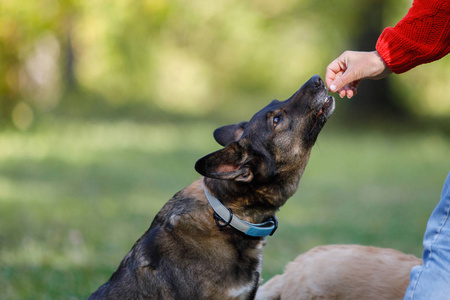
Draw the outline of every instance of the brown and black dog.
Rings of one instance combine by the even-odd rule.
[[[204,178],[195,182],[172,197],[157,214],[148,230],[135,244],[110,279],[91,295],[89,299],[253,299],[259,284],[264,236],[271,235],[277,226],[274,214],[298,188],[299,181],[307,164],[311,151],[320,131],[334,110],[334,99],[329,96],[322,80],[316,75],[309,80],[292,96],[284,102],[275,100],[254,115],[250,121],[218,128],[213,135],[224,148],[199,159],[194,167]]]

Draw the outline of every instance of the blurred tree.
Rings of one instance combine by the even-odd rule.
[[[350,106],[350,114],[364,118],[391,115],[399,116],[402,111],[399,107],[399,103],[395,101],[396,97],[389,83],[389,78],[377,81],[369,80],[362,82],[358,90],[358,94],[355,98],[356,101]],[[364,4],[360,13],[360,19],[358,23],[360,25],[359,33],[355,40],[355,50],[362,51],[373,51],[377,40],[383,29],[384,17],[384,13],[389,4],[389,0],[367,0]]]
[[[359,87],[357,95],[349,108],[350,114],[365,118],[370,117],[374,118],[385,117],[397,119],[401,117],[421,116],[446,119],[450,114],[450,97],[446,96],[450,93],[450,74],[447,70],[450,66],[450,57],[446,57],[437,62],[427,65],[420,66],[401,75],[392,75],[385,79],[377,81],[366,80]],[[375,44],[383,29],[388,26],[392,27],[405,16],[413,2],[409,0],[396,1],[384,0],[368,0],[361,12],[361,19],[355,22],[360,25],[361,31],[355,41],[355,50],[368,51],[374,50]]]
[[[51,109],[56,105],[65,86],[73,86],[75,81],[73,74],[73,62],[75,61],[70,40],[70,26],[72,18],[76,15],[79,3],[75,0],[69,0],[59,1],[55,0],[35,1],[16,0],[18,1],[0,1],[0,73],[6,75],[0,77],[0,106],[1,124],[14,123],[17,127],[25,129],[31,125],[36,111]],[[62,60],[71,63],[67,64],[61,63]],[[62,81],[61,74],[66,75]]]
[[[87,102],[83,109],[89,109],[89,95],[95,95],[111,107],[138,104],[175,114],[202,116],[211,112],[247,116],[246,107],[254,108],[255,102],[268,101],[272,98],[286,98],[313,74],[323,74],[327,64],[346,49],[372,50],[379,34],[385,26],[392,26],[404,15],[411,4],[411,0],[353,0],[343,1],[285,0],[281,1],[261,0],[233,0],[210,2],[203,0],[119,0],[115,1],[55,0],[42,0],[36,1],[16,0],[0,2],[0,73],[0,111],[3,122],[13,121],[16,126],[26,129],[32,121],[34,114],[53,109],[68,94],[78,95],[67,99]],[[349,107],[353,113],[372,112],[376,109],[409,111],[430,114],[450,112],[450,101],[443,94],[449,89],[444,80],[450,76],[445,70],[446,62],[425,75],[414,73],[384,81],[362,83],[357,100]],[[439,100],[439,112],[432,104]],[[76,92],[80,90],[84,92],[81,98]]]
[[[73,27],[71,18],[68,18],[66,25],[65,34],[64,45],[63,49],[65,54],[63,60],[65,61],[64,68],[64,75],[66,90],[71,91],[76,90],[77,86],[77,81],[75,73],[75,64],[76,60],[74,47],[73,44],[73,39],[72,34],[73,36],[72,30],[73,32],[72,26]]]

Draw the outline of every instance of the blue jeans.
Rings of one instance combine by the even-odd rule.
[[[428,222],[423,241],[424,248],[423,255],[423,265],[414,267],[411,271],[410,276],[410,283],[405,295],[404,300],[450,300],[450,172],[443,187],[440,201],[433,212]]]

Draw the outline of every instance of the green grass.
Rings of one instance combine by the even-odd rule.
[[[172,195],[199,177],[193,168],[195,161],[202,156],[219,148],[212,138],[212,132],[219,124],[209,121],[185,122],[75,121],[53,119],[44,123],[30,133],[7,131],[0,134],[0,288],[3,299],[83,299],[108,279],[133,244],[148,227],[155,214]],[[316,145],[298,191],[278,213],[280,227],[275,235],[268,238],[262,275],[266,279],[283,270],[285,264],[301,253],[317,245],[336,243],[354,243],[394,248],[417,255],[421,254],[421,241],[428,217],[439,199],[442,184],[449,169],[448,153],[450,138],[436,131],[419,132],[403,131],[378,132],[373,130],[350,131],[337,128],[331,120],[322,133]]]

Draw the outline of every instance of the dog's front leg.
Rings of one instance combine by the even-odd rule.
[[[249,294],[245,299],[248,300],[254,300],[259,286],[260,280],[260,273],[257,271],[255,271],[254,274],[254,279],[253,286]]]

